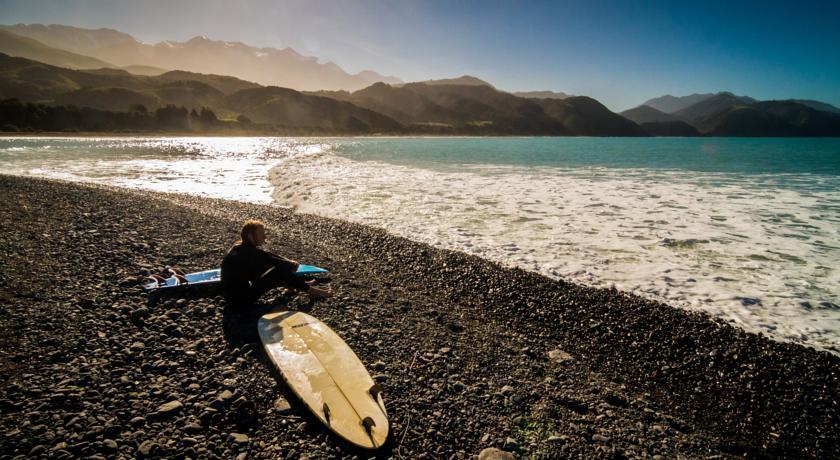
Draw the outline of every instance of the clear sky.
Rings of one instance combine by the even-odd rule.
[[[124,31],[143,41],[184,40],[200,34],[218,40],[240,41],[257,46],[286,47],[333,62],[351,72],[369,69],[410,81],[470,74],[480,77],[505,90],[554,90],[594,97],[618,112],[665,93],[677,95],[726,90],[760,99],[808,98],[840,105],[840,1],[702,1],[561,1],[539,2],[511,1],[405,1],[155,0],[133,1],[66,0],[62,1],[0,0],[0,23],[56,23],[92,28],[109,27]]]

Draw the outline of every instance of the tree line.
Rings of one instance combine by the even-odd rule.
[[[135,105],[125,112],[117,112],[86,107],[79,107],[71,105],[49,105],[20,101],[16,99],[0,99],[0,131],[11,132],[35,132],[42,131],[63,132],[86,131],[213,131],[228,128],[233,128],[250,124],[244,116],[235,122],[219,120],[213,110],[207,107],[202,107],[197,110],[181,106],[169,105],[151,111],[142,105]]]

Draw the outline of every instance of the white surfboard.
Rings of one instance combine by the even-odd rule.
[[[383,445],[388,437],[389,425],[381,390],[352,350],[336,333],[320,320],[302,312],[284,311],[266,314],[258,322],[259,335],[267,354],[293,391],[328,428],[346,440],[360,447],[374,449]]]

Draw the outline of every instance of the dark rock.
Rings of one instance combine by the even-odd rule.
[[[171,401],[160,405],[155,413],[153,414],[155,418],[167,418],[173,416],[178,413],[183,409],[183,404],[179,401]]]
[[[448,326],[449,330],[455,333],[459,333],[463,332],[465,328],[462,324],[457,322],[455,322],[448,324]]]
[[[600,434],[596,434],[592,435],[592,440],[596,442],[605,443],[606,443],[610,442],[610,438],[607,437]]]
[[[138,456],[142,458],[150,458],[156,455],[156,454],[160,449],[160,445],[154,441],[148,440],[141,443],[137,450]]]
[[[504,445],[504,449],[511,451],[515,450],[519,450],[520,447],[518,443],[515,439],[511,437],[507,437],[505,440]]]
[[[282,397],[279,397],[274,401],[273,406],[274,410],[281,414],[286,414],[291,412],[291,406],[286,399]]]
[[[235,433],[230,433],[229,438],[230,441],[236,444],[247,444],[251,441],[250,440],[249,436],[245,434]]]
[[[200,433],[204,431],[204,427],[198,424],[194,423],[190,423],[182,427],[182,431],[189,434],[196,434]]]
[[[149,309],[145,307],[140,307],[131,311],[131,316],[132,320],[136,321],[141,320],[149,316]]]
[[[146,420],[144,417],[140,416],[134,416],[129,422],[132,426],[137,427],[143,426],[146,424]]]
[[[118,445],[114,440],[110,439],[107,439],[103,441],[103,449],[107,452],[112,453],[117,451],[118,449]]]
[[[568,361],[572,361],[574,358],[569,354],[563,350],[558,348],[548,352],[549,359],[556,362],[561,363]]]
[[[105,428],[103,433],[105,437],[112,438],[119,436],[119,435],[122,431],[122,427],[118,425],[109,425]]]
[[[566,436],[556,435],[552,435],[547,438],[548,443],[549,442],[555,444],[561,445],[566,443],[568,439]]]

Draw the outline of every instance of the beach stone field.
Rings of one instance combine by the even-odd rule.
[[[0,175],[0,399],[0,458],[311,458],[478,459],[552,458],[840,458],[838,403],[839,356],[747,333],[725,322],[613,290],[587,288],[392,236],[382,230],[270,206]],[[350,345],[382,388],[392,430],[388,444],[376,452],[356,449],[332,434],[299,402],[269,362],[255,333],[258,316],[274,309],[303,310],[327,323]],[[151,296],[141,288],[146,276],[172,266],[187,272],[217,267],[247,218],[263,219],[268,225],[268,249],[290,258],[330,269],[333,298],[310,305],[305,296],[281,289],[273,290],[250,311],[234,311],[214,289],[192,287],[167,295]]]

